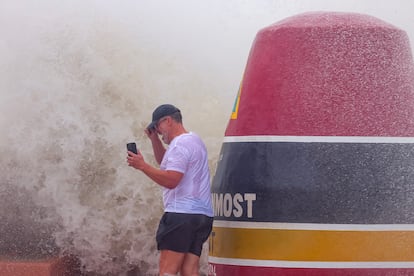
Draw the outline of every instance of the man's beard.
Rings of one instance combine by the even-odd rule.
[[[161,133],[162,137],[161,136],[162,141],[166,144],[169,144],[170,141],[168,139],[168,134],[167,132],[163,132]]]

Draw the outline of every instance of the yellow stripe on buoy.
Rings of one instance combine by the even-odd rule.
[[[213,249],[210,253],[211,257],[269,260],[310,261],[361,261],[365,262],[370,261],[414,261],[414,231],[346,231],[324,230],[300,230],[278,229],[256,229],[213,227],[214,236],[212,241]]]
[[[241,90],[242,90],[242,83],[241,81],[237,95],[237,97],[235,102],[233,108],[231,116],[231,119],[237,119],[239,106]]]

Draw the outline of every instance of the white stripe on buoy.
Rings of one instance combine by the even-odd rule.
[[[347,268],[414,268],[414,262],[347,262],[323,262],[301,261],[285,261],[263,260],[242,259],[230,258],[221,258],[208,256],[208,262],[212,264],[232,265],[239,266],[267,267],[282,268]]]
[[[296,230],[322,230],[331,231],[414,231],[414,224],[333,224],[311,223],[288,223],[266,222],[254,222],[232,221],[216,220],[212,223],[214,227],[231,228],[254,229],[273,229]]]
[[[396,143],[409,144],[414,143],[414,137],[403,137],[369,136],[278,136],[263,135],[259,136],[225,136],[223,141],[224,143],[245,142],[292,142],[315,143]]]

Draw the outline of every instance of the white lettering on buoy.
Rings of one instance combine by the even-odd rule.
[[[256,199],[256,193],[247,193],[243,194],[237,193],[233,195],[229,193],[213,193],[212,195],[214,211],[215,216],[219,216],[230,217],[232,216],[237,217],[241,217],[244,213],[249,218],[253,218],[253,203]]]

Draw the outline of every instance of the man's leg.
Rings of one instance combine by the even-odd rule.
[[[159,274],[160,276],[169,275],[177,275],[183,263],[185,254],[183,253],[173,251],[169,250],[161,250],[160,252],[159,267]]]
[[[199,274],[199,261],[200,257],[194,254],[190,253],[186,253],[184,257],[184,260],[182,264],[180,272],[180,276],[198,276]]]

